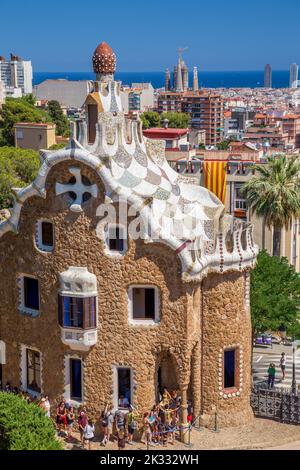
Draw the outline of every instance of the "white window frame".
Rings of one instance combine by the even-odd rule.
[[[19,293],[19,307],[18,309],[21,314],[36,317],[40,315],[41,300],[40,291],[40,281],[37,277],[25,273],[21,273],[18,277],[17,281]],[[34,279],[38,281],[39,291],[38,293],[39,297],[39,310],[30,309],[25,306],[25,299],[24,278],[29,278]]]
[[[22,390],[27,392],[32,396],[36,397],[40,397],[43,393],[43,356],[41,352],[38,348],[31,346],[22,344],[21,347],[21,365],[20,369],[21,373],[20,381]],[[41,391],[39,392],[32,390],[28,387],[27,380],[27,349],[38,352],[40,356],[40,375]]]
[[[82,358],[78,355],[74,354],[74,355],[70,354],[72,355],[65,355],[64,360],[64,392],[63,397],[64,395],[65,400],[73,406],[78,406],[84,403],[84,362]],[[81,384],[82,396],[81,400],[77,400],[71,399],[71,376],[70,361],[71,359],[80,360],[81,362]]]
[[[113,393],[112,402],[114,411],[116,411],[120,409],[121,411],[126,413],[130,409],[119,408],[119,390],[118,375],[118,371],[124,369],[130,370],[130,379],[131,389],[130,387],[131,399],[130,401],[132,405],[133,404],[134,382],[134,377],[133,368],[128,366],[114,365],[113,368]]]
[[[129,322],[131,325],[140,326],[149,326],[158,325],[160,322],[160,292],[158,287],[154,285],[140,284],[135,284],[128,287],[128,302]],[[154,302],[155,300],[155,316],[154,320],[146,319],[133,319],[133,289],[145,289],[150,288],[154,289],[155,293]]]
[[[4,341],[0,340],[0,363],[1,365],[5,365],[6,363],[6,343]]]
[[[106,254],[113,257],[123,257],[126,253],[128,249],[128,240],[127,227],[121,224],[111,223],[105,225],[104,229],[105,251]],[[123,242],[124,244],[122,252],[110,250],[109,242],[110,240],[110,231],[115,229],[118,228],[123,237]]]
[[[55,230],[54,225],[52,221],[48,219],[40,219],[36,222],[35,231],[35,242],[36,248],[40,251],[48,253],[52,253],[54,251],[55,239]],[[53,244],[52,246],[44,245],[42,242],[42,223],[45,223],[44,222],[53,224],[52,225],[53,235]]]

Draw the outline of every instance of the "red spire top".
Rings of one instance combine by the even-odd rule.
[[[116,69],[116,55],[108,44],[103,41],[96,49],[93,56],[93,69],[96,74],[114,74]]]

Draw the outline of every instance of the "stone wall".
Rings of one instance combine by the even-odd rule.
[[[212,424],[216,407],[220,425],[233,426],[252,419],[252,411],[250,405],[251,373],[251,324],[250,311],[246,304],[245,279],[245,273],[230,273],[226,275],[209,275],[203,282],[202,290],[203,302],[203,308],[201,322],[201,327],[203,334],[201,361],[202,375],[201,393],[202,399],[202,418],[204,424]],[[237,357],[236,386],[229,390],[224,390],[223,385],[224,366],[223,361],[224,349],[237,348]]]

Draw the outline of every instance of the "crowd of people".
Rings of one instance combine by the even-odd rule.
[[[177,391],[169,391],[165,387],[160,394],[158,403],[153,406],[151,410],[140,413],[131,405],[129,400],[125,395],[120,395],[117,412],[112,405],[107,405],[100,415],[100,422],[102,434],[100,445],[106,447],[116,440],[120,451],[127,446],[132,446],[136,437],[148,446],[160,445],[165,446],[169,444],[174,445],[176,437],[181,431],[181,399]],[[48,395],[37,397],[13,387],[7,382],[2,391],[17,394],[29,403],[36,403],[45,413],[48,418],[53,420],[58,436],[65,438],[66,442],[75,442],[75,432],[78,431],[80,435],[81,448],[90,450],[91,444],[95,438],[95,422],[88,417],[87,409],[83,406],[76,408],[65,400],[61,400],[58,406],[51,407]],[[190,426],[193,420],[191,402],[188,406],[188,419]]]
[[[141,442],[151,446],[161,445],[165,446],[169,444],[174,445],[176,437],[180,432],[181,428],[180,424],[181,420],[181,399],[177,391],[169,391],[165,387],[160,395],[159,402],[152,407],[152,409],[141,414],[131,406],[128,399],[124,403],[124,396],[120,396],[119,403],[119,408],[115,413],[112,406],[106,406],[101,416],[101,424],[104,431],[104,435],[100,445],[105,446],[109,445],[115,437],[118,439],[118,445],[119,449],[124,449],[126,445],[133,445],[136,430],[141,437]],[[191,426],[193,420],[191,403],[188,404],[188,421]],[[113,433],[114,424],[116,433]]]

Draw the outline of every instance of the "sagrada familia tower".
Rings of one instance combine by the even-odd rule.
[[[194,418],[199,418],[204,426],[211,425],[216,409],[221,426],[239,425],[253,419],[250,404],[251,378],[251,327],[249,297],[249,274],[255,263],[257,252],[252,236],[252,227],[227,215],[221,202],[205,188],[193,184],[172,170],[165,159],[163,142],[144,139],[141,122],[128,122],[122,110],[119,83],[115,81],[116,55],[107,44],[103,43],[94,51],[93,64],[95,74],[94,91],[88,95],[84,106],[85,118],[72,123],[70,143],[66,149],[40,152],[41,165],[37,177],[29,187],[15,190],[15,204],[7,221],[0,223],[0,345],[1,379],[34,394],[48,394],[53,402],[63,397],[76,405],[84,404],[90,415],[99,421],[99,413],[107,403],[121,409],[123,395],[141,413],[158,401],[160,389],[178,390],[181,400],[181,423],[186,425],[188,402],[192,406]]]

